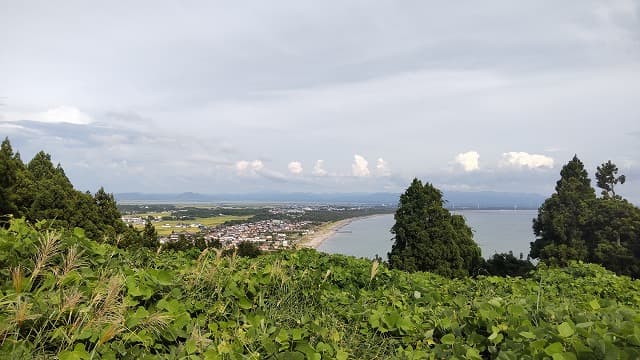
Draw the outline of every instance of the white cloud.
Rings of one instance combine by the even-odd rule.
[[[293,161],[288,164],[288,169],[290,173],[297,175],[301,174],[303,172],[303,168],[301,163],[297,161]]]
[[[479,168],[479,153],[475,151],[471,151],[467,152],[458,154],[455,158],[455,162],[460,165],[461,165],[465,172],[468,172],[480,169]]]
[[[500,166],[505,167],[515,167],[519,168],[526,167],[530,169],[541,168],[553,168],[554,164],[553,158],[543,155],[535,154],[531,154],[524,152],[506,152],[508,153],[503,153],[501,163],[500,161]]]
[[[251,161],[242,160],[235,163],[235,168],[238,175],[243,176],[252,176],[264,168],[263,162],[259,160],[255,160]]]
[[[317,160],[315,164],[313,169],[312,174],[318,176],[323,176],[327,175],[327,171],[323,168],[324,164],[324,160]]]
[[[52,108],[42,112],[17,112],[4,114],[3,119],[9,121],[29,120],[47,123],[65,123],[81,125],[86,125],[92,123],[93,119],[87,114],[75,107],[65,106],[59,106],[61,107]]]
[[[352,165],[352,175],[358,177],[365,177],[370,175],[370,171],[368,168],[368,162],[363,156],[356,154],[354,156],[354,162]]]
[[[391,172],[389,168],[388,162],[386,161],[382,158],[378,158],[377,160],[376,167],[376,173],[381,176],[387,176],[391,174]]]

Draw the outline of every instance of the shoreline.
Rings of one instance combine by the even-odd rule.
[[[322,243],[333,236],[342,228],[357,220],[361,220],[380,216],[393,215],[393,212],[388,214],[376,214],[354,217],[337,221],[325,223],[321,225],[316,229],[314,234],[311,234],[301,240],[297,246],[299,248],[312,248],[317,250]]]

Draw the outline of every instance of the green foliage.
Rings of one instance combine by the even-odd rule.
[[[258,256],[262,253],[261,252],[259,248],[255,243],[248,241],[243,241],[237,244],[237,255],[240,256],[253,258]]]
[[[98,240],[112,241],[116,235],[125,233],[125,226],[117,209],[113,195],[106,193],[102,187],[95,195],[76,191],[60,165],[54,166],[50,155],[42,151],[38,152],[28,164],[24,165],[18,154],[14,154],[8,139],[4,139],[0,148],[0,220],[12,217],[23,217],[32,222],[43,220],[48,220],[50,225],[56,227],[70,229],[77,227],[83,228],[89,237]]]
[[[624,176],[616,177],[617,167],[610,161],[599,167],[596,175],[599,187],[603,188],[603,198],[596,198],[594,190],[590,187],[588,176],[580,161],[575,157],[561,170],[561,178],[556,188],[556,192],[540,207],[538,216],[534,221],[533,228],[537,238],[531,245],[531,256],[542,260],[549,264],[563,265],[572,260],[580,260],[598,263],[619,274],[629,275],[635,278],[640,277],[640,209],[615,194],[613,185],[624,182]]]
[[[494,254],[491,258],[486,261],[485,268],[490,275],[499,276],[527,276],[535,267],[530,261],[516,258],[512,253],[502,253],[498,254]]]
[[[146,219],[144,228],[142,234],[142,246],[152,249],[157,248],[159,244],[158,241],[158,237],[157,232],[151,221],[150,217]]]
[[[8,138],[5,138],[0,147],[0,220],[4,221],[8,220],[8,214],[13,214],[17,216],[21,215],[18,211],[16,204],[17,197],[16,188],[20,182],[20,178],[24,170],[24,166],[18,155],[14,153]]]
[[[616,176],[618,172],[618,167],[609,160],[609,161],[597,167],[596,177],[597,181],[597,186],[602,189],[601,193],[603,197],[607,197],[616,198],[617,196],[614,188],[617,183],[624,184],[626,180],[625,175]]]
[[[466,224],[463,217],[459,215],[452,215],[443,205],[442,193],[432,185],[428,183],[424,184],[415,178],[405,193],[401,195],[399,204],[395,217],[396,222],[391,231],[395,236],[395,241],[389,254],[389,263],[392,268],[401,269],[407,271],[428,271],[450,277],[463,277],[473,273],[480,263],[480,249],[473,240],[471,230]]]
[[[615,197],[603,197],[593,202],[593,215],[587,226],[587,242],[591,250],[589,261],[600,264],[617,273],[629,275],[635,278],[640,278],[640,209],[625,200]]]
[[[183,234],[178,235],[178,240],[174,241],[172,241],[166,244],[168,249],[176,251],[186,251],[191,248],[192,248],[194,244]]]
[[[541,205],[537,217],[533,223],[533,229],[537,239],[531,244],[530,256],[562,265],[569,259],[578,260],[587,260],[588,254],[584,233],[587,224],[592,215],[591,208],[591,203],[595,198],[595,193],[590,184],[590,180],[582,162],[575,156],[561,169],[561,177],[556,186],[556,192]]]
[[[223,257],[208,249],[194,256],[179,252],[156,252],[143,248],[126,250],[89,240],[80,229],[65,232],[51,231],[42,223],[39,230],[22,220],[13,220],[8,229],[0,229],[0,351],[0,358],[125,359],[243,359],[247,358],[298,359],[426,359],[457,358],[461,359],[634,358],[640,357],[640,281],[613,274],[598,266],[571,262],[567,268],[535,269],[529,279],[488,277],[449,279],[428,272],[409,273],[388,269],[384,264],[343,256],[322,254],[312,250],[274,253],[255,258]]]

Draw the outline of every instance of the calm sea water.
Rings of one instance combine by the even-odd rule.
[[[536,210],[468,210],[455,212],[464,216],[467,223],[474,232],[474,239],[480,247],[485,258],[491,257],[495,253],[512,251],[517,258],[521,252],[526,257],[529,251],[529,243],[535,239],[532,230],[532,220],[537,214]],[[390,230],[394,223],[393,215],[383,215],[374,217],[356,220],[322,243],[318,250],[329,253],[336,253],[361,257],[373,258],[376,254],[386,259],[386,255],[390,250],[393,242]]]

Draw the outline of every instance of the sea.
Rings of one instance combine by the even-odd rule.
[[[537,210],[463,210],[454,212],[463,216],[473,232],[474,239],[481,249],[483,258],[489,258],[496,253],[506,253],[510,251],[517,257],[526,258],[529,252],[530,242],[535,240],[532,229],[532,219],[537,216]],[[385,259],[393,243],[393,235],[389,232],[394,223],[393,213],[358,219],[343,227],[318,247],[319,251],[369,258],[373,258],[377,255]]]

